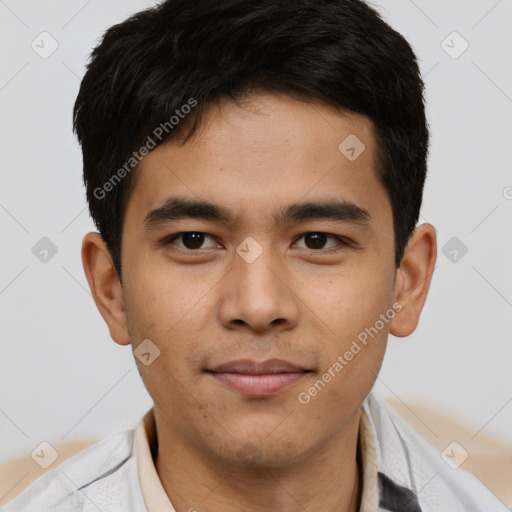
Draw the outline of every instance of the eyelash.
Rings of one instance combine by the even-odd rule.
[[[351,246],[351,241],[345,237],[339,236],[329,233],[317,231],[311,231],[301,234],[297,239],[297,241],[304,237],[308,235],[314,234],[325,235],[328,237],[336,239],[342,247]],[[195,231],[188,231],[184,232],[181,232],[170,235],[163,240],[162,243],[163,246],[174,245],[173,242],[181,237],[182,235],[194,233],[195,234],[205,235],[210,237],[214,239],[213,236],[203,232]],[[309,250],[315,253],[328,252],[338,250],[341,248],[331,247],[326,249],[316,249],[300,248]],[[198,254],[202,249],[190,249],[181,247],[178,249],[186,252],[191,253],[197,252]]]

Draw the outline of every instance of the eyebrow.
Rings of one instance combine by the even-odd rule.
[[[368,225],[371,219],[370,212],[349,201],[338,199],[327,199],[312,202],[296,203],[282,208],[273,214],[273,218],[276,225],[297,223],[305,221],[321,220],[325,219],[354,224]],[[233,226],[237,221],[235,214],[226,207],[204,200],[197,200],[184,197],[170,197],[163,205],[148,212],[144,220],[144,226],[149,229],[174,220],[190,218],[214,222],[220,222]]]

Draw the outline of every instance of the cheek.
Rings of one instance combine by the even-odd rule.
[[[182,324],[188,322],[189,318],[197,314],[197,308],[203,307],[204,298],[208,291],[212,287],[212,283],[199,281],[182,269],[166,264],[162,265],[148,259],[137,264],[137,275],[126,283],[125,295],[127,299],[125,303],[126,314],[133,332],[139,337],[153,337],[162,344],[176,336],[175,332],[182,329]]]
[[[361,332],[373,325],[391,306],[393,301],[393,270],[374,267],[367,264],[358,267],[354,267],[336,276],[332,275],[324,281],[320,292],[310,294],[309,301],[312,309],[324,323],[330,327],[331,334],[342,342],[355,337]]]
[[[369,328],[366,327],[355,336],[343,334],[332,339],[325,351],[325,363],[314,378],[308,381],[308,385],[298,388],[296,399],[302,406],[306,412],[319,421],[331,425],[336,428],[348,417],[353,414],[371,390],[379,372],[384,357],[387,340],[387,326],[380,330],[374,330],[374,323]]]
[[[195,281],[191,287],[191,280],[154,265],[145,265],[150,271],[141,272],[136,279],[127,280],[125,294],[125,308],[130,338],[136,354],[138,345],[144,340],[150,340],[156,347],[159,356],[147,367],[136,356],[136,361],[142,378],[154,400],[158,401],[158,397],[171,404],[170,396],[180,397],[177,403],[185,403],[187,396],[183,389],[193,387],[195,376],[191,374],[190,354],[196,354],[202,350],[211,316],[208,312],[212,310],[211,297],[207,292],[213,287],[211,283]]]
[[[310,297],[312,308],[325,325],[330,326],[324,339],[319,340],[324,352],[323,363],[316,386],[306,391],[305,401],[311,399],[311,403],[315,403],[319,413],[336,414],[342,417],[348,412],[343,410],[343,403],[349,410],[361,402],[374,384],[384,356],[390,323],[396,313],[393,307],[393,291],[389,274],[381,271],[347,274],[337,280],[331,279],[322,296],[322,300],[316,302],[314,297]],[[339,403],[341,408],[335,412],[328,403]]]

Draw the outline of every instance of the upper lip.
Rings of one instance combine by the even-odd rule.
[[[245,374],[266,374],[289,373],[293,373],[311,371],[304,368],[296,366],[285,360],[279,359],[270,359],[260,362],[253,361],[246,359],[241,360],[235,360],[221,364],[213,368],[207,370],[207,371],[217,373],[227,372]]]

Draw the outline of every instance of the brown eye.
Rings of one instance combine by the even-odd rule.
[[[188,249],[199,249],[204,242],[205,235],[201,233],[191,232],[189,233],[185,233],[181,235],[184,246]]]
[[[318,232],[310,232],[312,233],[307,233],[301,236],[304,240],[305,248],[313,250],[329,249],[330,248],[340,244],[341,240],[335,236],[326,233]],[[338,243],[330,244],[332,245],[325,247],[329,239],[331,239]]]
[[[208,237],[212,238],[211,236],[205,233],[199,232],[182,232],[184,233],[179,233],[167,238],[164,242],[164,245],[168,245],[171,244],[178,245],[178,247],[189,250],[194,250],[211,247],[215,246],[215,244],[210,246],[202,247]],[[181,240],[181,244],[174,244],[176,240]]]

